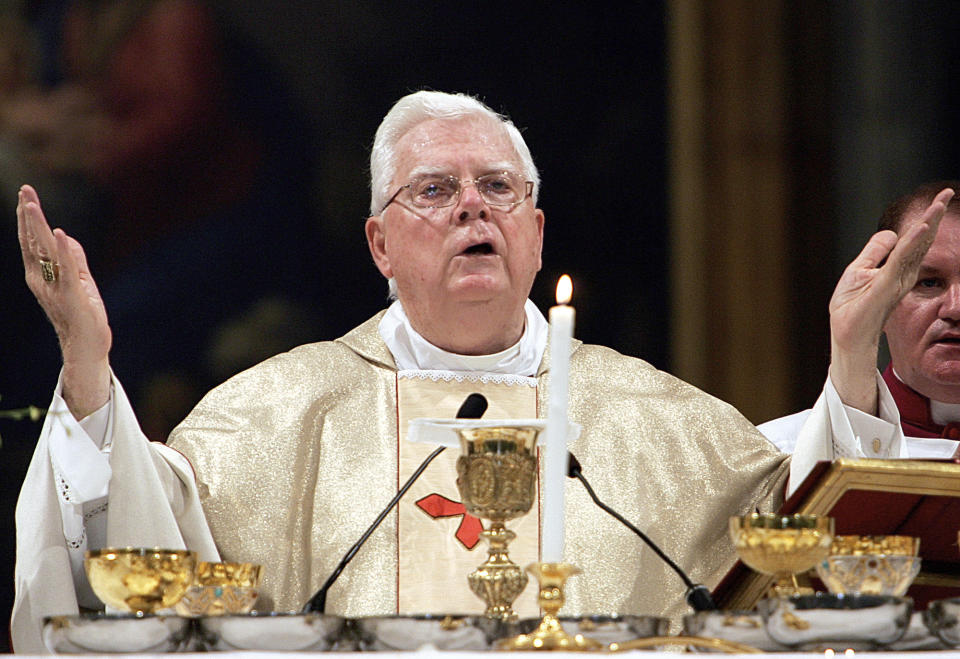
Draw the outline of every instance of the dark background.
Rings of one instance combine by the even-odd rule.
[[[545,311],[558,276],[565,271],[574,278],[578,339],[605,344],[670,370],[669,224],[667,3],[470,3],[280,2],[222,0],[214,3],[224,35],[236,46],[233,77],[282,105],[298,135],[284,144],[300,163],[311,238],[285,237],[290,262],[320,277],[317,288],[298,291],[311,302],[292,316],[297,327],[261,339],[272,349],[301,341],[335,338],[385,306],[385,285],[370,260],[361,229],[369,207],[367,161],[373,134],[384,113],[402,94],[424,88],[473,93],[510,117],[522,130],[543,178],[539,204],[547,216],[544,267],[531,297]],[[956,85],[951,79],[958,49],[950,35],[958,13],[952,2],[906,3],[811,2],[786,8],[781,19],[790,63],[790,113],[796,147],[790,223],[796,249],[783,260],[792,273],[799,316],[814,310],[797,325],[796,339],[807,346],[806,370],[786,408],[797,409],[811,405],[827,368],[826,306],[833,281],[867,237],[886,200],[925,179],[957,175]],[[0,304],[4,338],[0,340],[0,409],[47,404],[57,376],[58,351],[52,331],[24,284],[13,219],[17,182],[4,182],[0,205],[7,228],[0,243]],[[40,426],[0,419],[2,476],[0,618],[6,618],[13,599],[13,505]],[[216,322],[185,312],[165,320],[206,344]],[[144,344],[137,357],[162,368],[170,353]],[[198,390],[229,374],[229,366],[198,374]],[[242,316],[251,300],[241,291],[222,291]],[[90,252],[92,270],[109,255],[109,242]],[[270,267],[259,250],[249,250],[250,268]],[[278,222],[271,205],[263,204],[262,222]],[[128,364],[114,359],[114,368],[123,382]],[[167,273],[152,271],[141,275],[164,283]],[[52,223],[70,228],[71,216],[51,218]],[[773,409],[757,423],[783,412]]]

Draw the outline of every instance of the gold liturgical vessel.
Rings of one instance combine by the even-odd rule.
[[[536,452],[538,429],[524,426],[499,426],[458,429],[462,450],[457,462],[457,485],[467,513],[490,522],[489,527],[480,534],[489,544],[488,559],[467,577],[471,590],[487,604],[485,616],[508,621],[518,618],[511,605],[527,584],[528,578],[521,568],[509,559],[507,546],[517,535],[505,527],[505,522],[528,513],[535,499],[538,470]]]
[[[803,590],[797,582],[796,575],[810,570],[830,555],[834,534],[834,522],[832,518],[813,515],[754,514],[730,518],[730,535],[737,553],[743,562],[756,571],[776,577],[776,581],[770,593],[778,598],[802,594]]]

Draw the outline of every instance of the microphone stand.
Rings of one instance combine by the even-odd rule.
[[[708,589],[703,584],[695,584],[677,564],[668,556],[643,532],[628,520],[600,500],[582,473],[582,468],[578,460],[573,454],[569,453],[569,463],[568,476],[579,480],[585,488],[588,494],[597,506],[619,521],[641,538],[656,554],[680,576],[687,588],[685,599],[690,606],[696,611],[704,611],[715,610],[716,606]]]

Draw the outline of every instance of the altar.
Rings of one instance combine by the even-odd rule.
[[[793,654],[920,653],[960,657],[960,599],[956,591],[956,527],[950,514],[937,526],[911,523],[927,508],[952,511],[960,490],[959,465],[901,461],[836,461],[811,477],[817,481],[797,492],[805,500],[803,513],[750,514],[730,519],[730,535],[742,561],[714,593],[720,608],[709,599],[686,598],[694,611],[682,617],[682,629],[665,617],[645,615],[563,616],[564,584],[581,570],[566,563],[537,562],[526,567],[540,585],[534,616],[518,616],[510,606],[521,589],[511,586],[520,569],[508,561],[503,523],[531,508],[534,478],[518,489],[518,470],[535,474],[535,432],[473,423],[467,430],[459,483],[467,509],[490,521],[490,557],[471,577],[469,588],[488,605],[484,615],[387,615],[349,618],[325,613],[314,597],[301,612],[276,613],[252,611],[260,565],[195,562],[193,552],[178,550],[105,550],[87,553],[87,572],[95,593],[116,612],[47,617],[43,626],[43,644],[54,653],[74,654],[259,653],[295,652],[333,656],[362,652],[434,654],[469,656],[513,650],[591,651],[615,654],[640,651]],[[912,498],[906,521],[895,517],[897,528],[909,530],[911,535],[841,535],[834,526],[860,522],[862,516],[843,512],[842,503],[850,492],[861,501],[865,491]],[[925,541],[928,556],[950,559],[934,563],[941,576],[918,580]],[[481,504],[475,479],[481,479],[492,495]],[[869,531],[887,531],[875,521]],[[827,515],[840,510],[839,519]]]

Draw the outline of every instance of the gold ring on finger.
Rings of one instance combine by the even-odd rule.
[[[47,282],[55,282],[58,278],[58,269],[56,264],[50,260],[40,259],[39,262],[41,269],[42,279]]]

